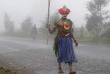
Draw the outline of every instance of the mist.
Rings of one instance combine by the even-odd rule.
[[[47,16],[48,5],[48,1],[44,0],[46,1],[42,0],[18,0],[20,1],[16,0],[12,0],[10,1],[4,0],[0,0],[0,9],[1,13],[0,11],[1,27],[0,27],[3,31],[4,29],[4,25],[3,20],[5,12],[6,13],[11,17],[9,18],[15,22],[15,26],[16,28],[20,28],[20,25],[21,23],[26,17],[31,16],[33,19],[33,23],[39,24],[37,26],[37,27],[41,27],[40,24],[42,24],[38,21],[45,19]],[[59,8],[61,8],[65,5],[69,8],[71,9],[71,13],[68,17],[72,19],[77,26],[81,26],[84,22],[84,17],[86,13],[88,13],[87,9],[86,8],[86,3],[88,0],[87,1],[85,0],[80,1],[80,0],[75,1],[75,2],[71,0],[70,1],[64,0],[66,1],[60,0],[61,1],[53,0],[51,2],[50,13],[51,15],[56,12],[57,12]],[[79,21],[77,23],[77,20],[81,20]]]
[[[48,0],[0,0],[0,73],[3,67],[4,71],[9,69],[10,70],[14,69],[17,73],[20,72],[19,74],[58,74],[57,71],[57,58],[55,57],[54,46],[55,37],[59,36],[58,35],[59,30],[55,29],[54,33],[50,35],[50,30],[49,32],[47,28],[48,6]],[[75,46],[75,42],[73,38],[73,48],[77,58],[78,58],[78,62],[77,64],[73,64],[73,69],[76,70],[77,74],[110,74],[110,54],[109,56],[110,50],[110,1],[108,0],[50,0],[50,9],[49,20],[50,28],[51,30],[55,26],[55,22],[59,20],[62,16],[59,14],[58,10],[64,6],[64,5],[68,8],[70,9],[70,14],[66,17],[71,20],[73,24],[72,25],[71,33],[74,37],[75,39],[78,43],[78,47]],[[68,69],[67,65],[63,64],[62,63],[64,70],[65,74],[68,74],[67,68]]]

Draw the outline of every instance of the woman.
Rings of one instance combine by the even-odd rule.
[[[72,40],[72,38],[76,46],[78,46],[78,44],[74,37],[72,33],[72,24],[73,24],[71,20],[66,18],[68,17],[67,16],[70,12],[70,10],[64,6],[63,8],[59,9],[59,12],[62,16],[60,20],[55,22],[54,25],[55,26],[51,29],[50,30],[50,26],[51,25],[47,24],[48,29],[51,34],[53,34],[56,29],[58,29],[58,33],[56,39],[55,37],[54,48],[55,52],[57,56],[57,59],[59,66],[58,72],[61,73],[63,73],[62,66],[61,68],[61,63],[68,63],[69,65],[69,74],[75,74],[76,72],[72,70],[72,62],[76,63],[77,61],[77,60],[74,53]]]

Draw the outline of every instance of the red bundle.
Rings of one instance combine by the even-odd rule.
[[[64,9],[62,8],[58,10],[61,15],[63,12],[67,12],[68,15],[70,13],[70,9],[66,8],[66,11],[62,10]]]

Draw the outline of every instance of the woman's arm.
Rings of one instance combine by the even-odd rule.
[[[78,44],[76,40],[72,34],[73,41],[74,39],[75,46],[78,46]]]
[[[71,36],[75,44],[75,46],[78,46],[78,44],[73,34],[73,28],[70,33]]]

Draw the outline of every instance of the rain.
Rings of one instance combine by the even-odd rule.
[[[67,17],[67,18],[72,21],[72,32],[71,32],[78,44],[78,46],[75,46],[75,42],[73,38],[73,49],[75,54],[78,61],[77,63],[73,63],[72,65],[72,69],[77,72],[75,73],[78,74],[110,74],[110,0],[0,0],[0,74],[8,74],[6,73],[15,74],[59,74],[58,71],[58,59],[55,55],[54,46],[55,38],[58,34],[59,31],[57,27],[52,35],[50,32],[48,29],[48,25],[49,25],[49,29],[51,29],[55,26],[55,22],[58,22],[62,17],[63,16],[59,13],[59,9],[64,7],[65,5],[69,10],[70,8],[70,12]],[[64,72],[64,73],[61,74],[68,74],[69,72],[69,68],[68,64],[64,63],[62,63],[62,68]],[[50,7],[48,7],[48,1],[50,1]],[[49,13],[48,11],[49,8]]]

